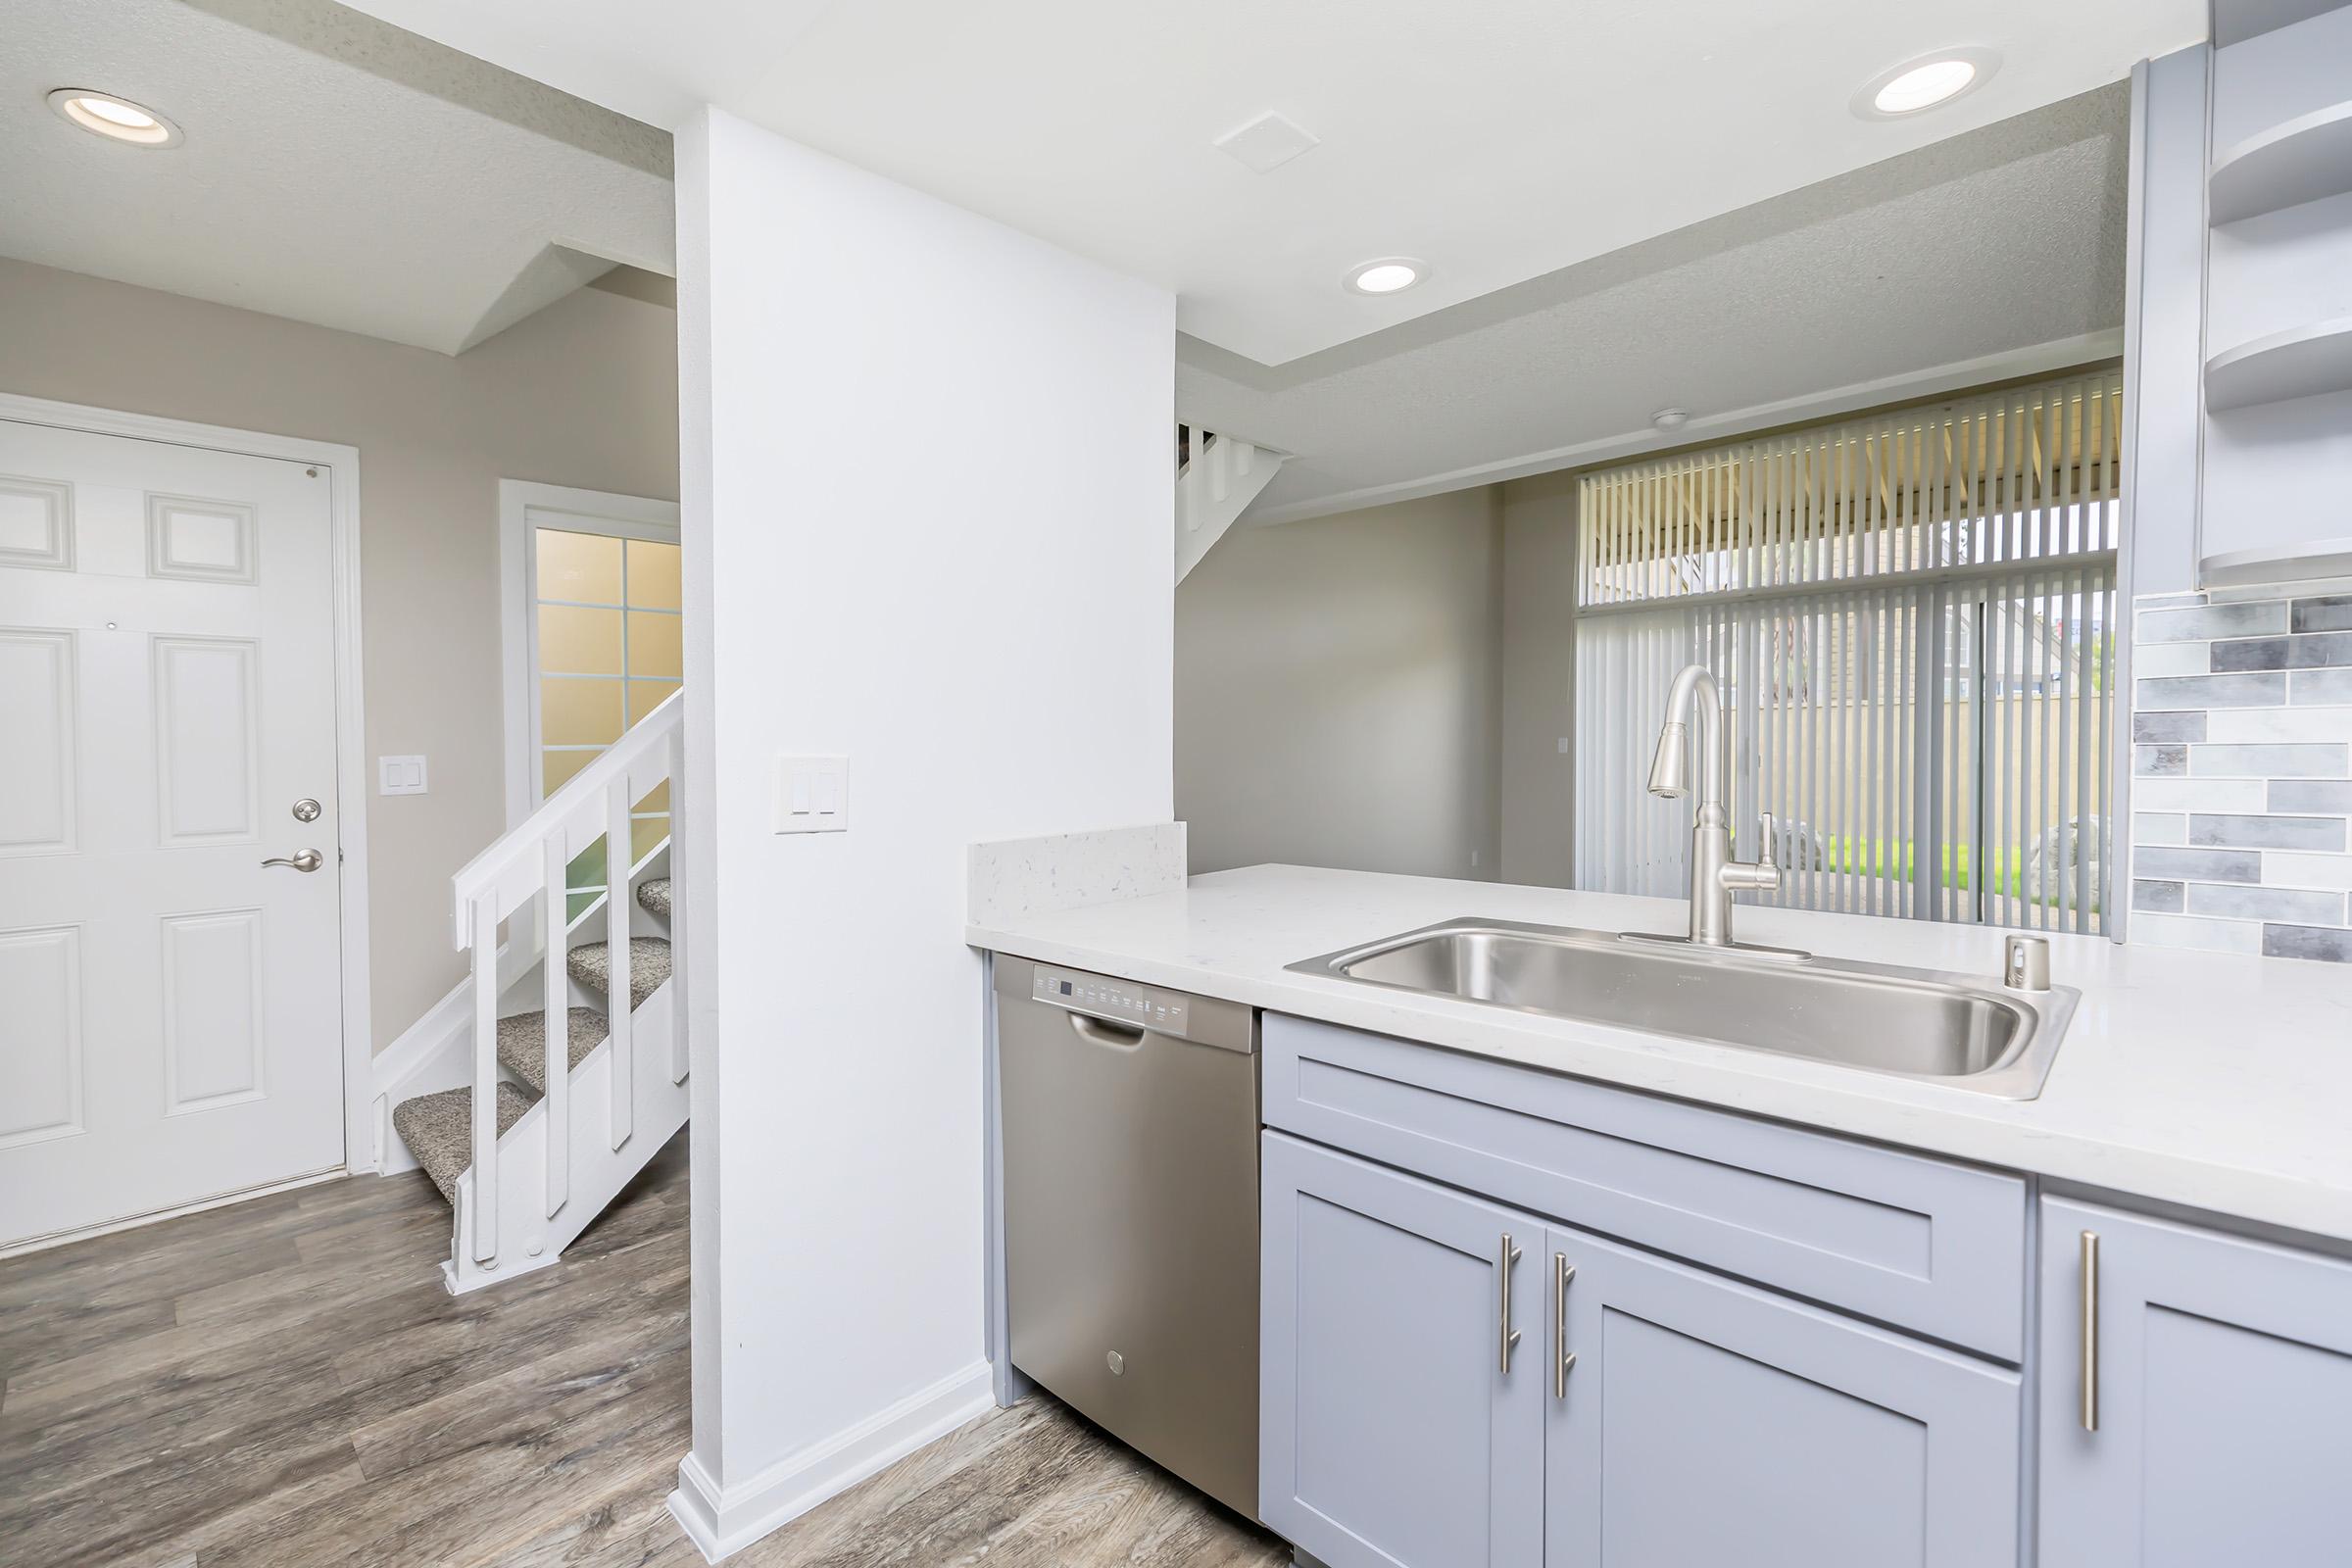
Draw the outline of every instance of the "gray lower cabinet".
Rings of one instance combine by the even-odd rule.
[[[1333,1568],[1532,1568],[1543,1561],[1544,1399],[1543,1224],[1523,1214],[1272,1133],[1263,1138],[1260,1513],[1266,1524]],[[1521,1336],[1503,1370],[1505,1333]],[[1522,1256],[1505,1271],[1505,1237]]]
[[[2086,1203],[2048,1198],[2042,1204],[2039,1561],[2047,1568],[2209,1568],[2216,1564],[2311,1565],[2352,1563],[2352,1263]]]
[[[2034,1232],[2023,1180],[1270,1014],[1264,1037],[1260,1513],[1267,1524],[1333,1568],[2190,1568],[2352,1565],[2352,1261],[2073,1200],[2042,1197]],[[2025,1334],[2034,1247],[2038,1318]]]
[[[1738,1563],[1743,1568],[1974,1568],[2017,1561],[2021,1406],[2016,1373],[1271,1132],[1264,1144],[1261,1514],[1268,1525],[1333,1568],[1457,1568],[1546,1563],[1554,1568],[1672,1568]]]
[[[1557,1294],[1546,1311],[1546,1357],[1571,1355],[1547,1420],[1547,1564],[1552,1568],[1678,1568],[1711,1563],[1753,1568],[1972,1568],[2018,1561],[2021,1387],[2018,1374],[1571,1229],[1553,1228],[1541,1271]]]

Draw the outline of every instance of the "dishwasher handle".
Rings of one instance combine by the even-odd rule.
[[[1074,1033],[1090,1043],[1114,1050],[1133,1051],[1139,1048],[1146,1032],[1142,1027],[1110,1023],[1073,1010],[1064,1012]]]

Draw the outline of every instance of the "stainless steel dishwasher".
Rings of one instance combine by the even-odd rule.
[[[1012,1365],[1100,1426],[1225,1504],[1254,1519],[1257,1506],[1259,1054],[1251,1008],[1004,956],[996,959],[1007,1321]]]

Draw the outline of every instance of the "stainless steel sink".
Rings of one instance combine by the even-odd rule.
[[[1689,1040],[1796,1056],[2022,1100],[2037,1096],[2081,993],[2065,986],[2029,994],[1967,975],[1812,956],[1711,950],[1610,933],[1461,918],[1288,965],[1288,969]]]

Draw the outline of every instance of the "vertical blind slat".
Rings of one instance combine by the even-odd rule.
[[[2111,641],[2115,611],[2121,375],[2103,371],[1595,471],[1582,480],[1576,595],[1579,622],[1577,866],[1581,886],[1673,895],[1683,892],[1689,807],[1647,797],[1644,765],[1673,670],[1692,659],[1714,667],[1736,724],[1731,815],[1740,852],[1748,854],[1762,810],[1781,818],[1785,883],[1770,903],[1895,915],[2096,931],[2107,897]]]

